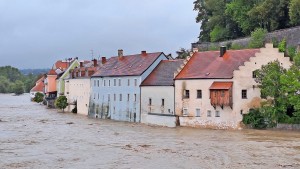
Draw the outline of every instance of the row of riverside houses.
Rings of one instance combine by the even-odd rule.
[[[289,68],[291,63],[288,57],[284,57],[284,53],[279,53],[277,48],[273,48],[273,44],[266,44],[265,48],[256,49],[228,50],[224,47],[220,47],[220,51],[213,51],[199,52],[195,48],[189,57],[184,60],[175,60],[161,52],[153,53],[148,53],[143,50],[140,54],[132,55],[123,55],[123,50],[118,50],[118,56],[108,58],[102,57],[102,60],[84,61],[73,67],[69,65],[64,72],[65,76],[56,73],[58,78],[57,83],[64,83],[65,87],[57,88],[56,92],[56,96],[64,94],[68,99],[69,105],[66,110],[70,111],[77,106],[77,113],[98,118],[132,122],[139,122],[152,125],[167,126],[169,127],[184,126],[223,129],[236,129],[240,128],[243,115],[249,112],[249,110],[260,106],[261,99],[259,86],[255,81],[255,71],[265,65],[272,61],[278,60],[284,68]]]

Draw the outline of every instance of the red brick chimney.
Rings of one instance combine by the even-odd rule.
[[[141,55],[144,56],[148,55],[147,54],[147,52],[145,51],[141,51]]]
[[[98,66],[97,59],[93,59],[92,62],[93,60],[94,67]]]
[[[118,57],[120,60],[123,56],[123,51],[124,50],[120,49],[118,51]]]
[[[105,64],[106,62],[106,57],[102,57],[102,64]]]

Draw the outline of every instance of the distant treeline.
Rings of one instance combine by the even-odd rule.
[[[198,11],[198,15],[196,21],[201,24],[201,30],[199,38],[200,41],[211,42],[216,42],[248,36],[255,30],[258,28],[263,28],[270,32],[275,30],[287,28],[300,25],[300,0],[196,0],[194,3],[194,10]]]
[[[34,75],[38,75],[43,74],[49,71],[49,69],[20,69],[20,72],[25,75],[33,74]]]
[[[21,73],[18,69],[10,66],[6,66],[4,67],[0,67],[0,93],[12,93],[21,94],[25,92],[29,92],[33,86],[34,86],[36,81],[42,76],[40,75],[35,75],[31,74],[25,75]]]

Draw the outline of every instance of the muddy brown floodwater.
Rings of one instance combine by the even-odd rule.
[[[90,119],[86,117],[69,113],[59,113],[55,110],[47,109],[43,106],[29,101],[29,95],[15,96],[1,94],[0,99],[0,169],[46,169],[65,168],[72,169],[125,168],[147,168],[151,169],[160,168],[205,168],[231,168],[300,168],[300,132],[247,130],[237,131],[207,130],[188,128],[167,128],[153,127],[137,124],[95,119]]]

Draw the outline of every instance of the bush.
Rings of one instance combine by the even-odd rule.
[[[42,93],[38,92],[35,94],[35,98],[34,96],[33,101],[39,103],[43,101],[43,99],[44,95]]]
[[[266,38],[267,31],[266,29],[258,28],[259,29],[255,29],[255,31],[251,32],[251,38],[249,43],[249,47],[252,48],[260,48],[264,46],[265,36]]]
[[[284,38],[278,45],[279,52],[285,52],[286,50],[286,39]]]
[[[63,110],[64,113],[64,110],[67,106],[68,105],[66,96],[59,96],[55,101],[55,106],[58,108]]]
[[[210,38],[211,42],[218,42],[224,40],[226,40],[228,36],[229,33],[226,28],[223,28],[219,26],[215,26],[213,30],[210,33]]]
[[[296,53],[296,47],[292,46],[290,46],[287,48],[287,53],[288,55],[291,59],[292,61],[294,57],[295,57]]]
[[[249,125],[253,128],[262,129],[266,128],[268,126],[265,120],[265,118],[262,113],[261,113],[259,109],[251,109],[248,114],[244,114],[243,116],[243,120],[242,120],[244,124]]]

